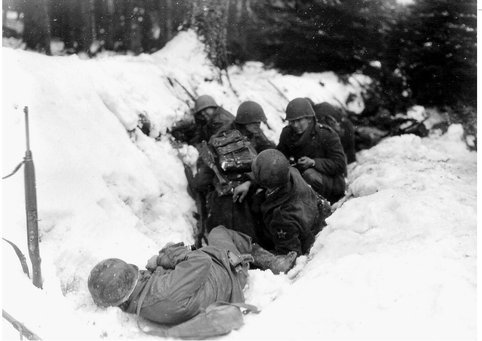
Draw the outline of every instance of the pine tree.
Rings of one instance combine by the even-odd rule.
[[[325,0],[311,1],[305,0],[287,1],[265,0],[255,5],[258,16],[258,38],[254,40],[265,58],[271,60],[276,66],[293,71],[319,71],[330,70],[347,73],[359,70],[372,61],[380,58],[380,52],[384,49],[386,31],[390,24],[394,0]]]
[[[215,66],[222,70],[227,69],[227,27],[228,11],[230,0],[192,0],[190,27],[194,28],[204,41],[207,48],[208,56]]]
[[[426,0],[417,0],[411,7],[409,12],[396,28],[392,44],[398,52],[398,59],[395,64],[392,60],[392,68],[400,70],[406,77],[414,98],[418,103],[432,105],[453,105],[461,101],[476,107],[476,61],[477,57],[476,38],[476,0],[461,0],[457,1],[443,0],[434,1]]]

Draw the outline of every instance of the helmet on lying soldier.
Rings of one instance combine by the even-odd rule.
[[[129,264],[117,258],[111,258],[102,261],[93,268],[88,279],[88,288],[95,303],[100,306],[104,307],[113,306],[117,306],[126,301],[132,293],[136,286],[139,276],[138,269],[135,265]]]
[[[257,155],[252,164],[252,170],[256,182],[263,187],[272,189],[287,184],[289,180],[289,162],[283,153],[275,149],[267,149]]]
[[[267,121],[264,111],[261,106],[257,103],[253,101],[244,101],[238,108],[235,120],[236,123],[244,125],[252,123],[259,123]]]

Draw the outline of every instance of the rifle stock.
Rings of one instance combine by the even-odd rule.
[[[213,170],[221,185],[227,185],[228,181],[222,176],[216,164],[215,159],[215,158],[206,141],[202,141],[202,144],[200,150],[200,155],[204,162]]]

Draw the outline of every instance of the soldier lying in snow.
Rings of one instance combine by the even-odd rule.
[[[293,265],[296,257],[294,253],[283,256],[275,256],[257,245],[252,244],[249,236],[219,226],[213,229],[208,237],[209,245],[194,251],[182,244],[168,245],[149,260],[146,266],[147,270],[139,271],[136,266],[115,258],[107,259],[97,264],[91,272],[88,281],[88,287],[95,303],[102,307],[117,306],[126,312],[138,315],[148,320],[164,325],[176,325],[191,319],[216,302],[244,303],[243,289],[247,282],[249,261],[264,269],[270,268],[275,273],[288,271]],[[182,332],[182,330],[172,329],[170,336],[176,337],[175,331]]]

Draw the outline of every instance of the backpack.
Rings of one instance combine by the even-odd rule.
[[[228,130],[211,137],[209,143],[217,157],[217,165],[222,172],[229,173],[241,173],[250,172],[252,162],[258,153],[251,144],[247,137],[242,135],[238,130]]]

